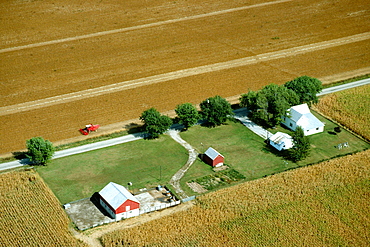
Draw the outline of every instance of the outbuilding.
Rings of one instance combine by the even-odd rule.
[[[203,157],[203,161],[212,166],[213,167],[218,167],[223,165],[224,161],[224,156],[222,155],[217,151],[211,147],[210,146],[204,154]]]
[[[269,136],[269,141],[270,145],[280,151],[282,150],[286,150],[292,148],[294,144],[291,136],[285,133],[281,132],[278,132],[276,133],[270,137]]]
[[[309,108],[307,104],[300,104],[302,105],[297,105],[292,107],[288,109],[288,113],[289,117],[284,116],[283,118],[283,122],[282,123],[290,129],[294,131],[296,130],[297,126],[299,126],[303,129],[305,137],[306,136],[311,135],[317,133],[323,132],[324,130],[324,124],[311,113]]]
[[[105,186],[99,193],[100,199],[100,204],[108,213],[113,219],[120,220],[123,218],[128,218],[140,215],[139,214],[140,202],[123,186],[115,183],[111,182]]]

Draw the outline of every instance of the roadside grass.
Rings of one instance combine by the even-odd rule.
[[[185,132],[181,133],[182,138],[188,142],[202,154],[208,147],[212,147],[225,156],[225,163],[245,176],[247,181],[252,180],[288,170],[316,163],[336,157],[365,150],[370,148],[370,144],[360,139],[344,129],[339,133],[333,134],[336,124],[313,112],[313,114],[325,123],[325,132],[310,136],[311,148],[311,153],[309,157],[302,161],[295,163],[284,159],[278,151],[266,144],[262,138],[258,136],[241,124],[230,121],[225,125],[213,128],[206,128],[198,126],[194,126]],[[186,184],[186,182],[204,177],[214,173],[211,167],[198,159],[181,180],[181,185],[185,192],[191,195],[197,195]],[[350,146],[339,150],[336,146],[347,141]],[[292,132],[280,126],[273,131],[281,131],[287,133]]]
[[[158,139],[152,140],[139,140],[89,152],[53,160],[48,166],[36,168],[39,173],[55,194],[62,204],[92,196],[94,192],[98,192],[108,183],[112,181],[125,186],[131,181],[133,185],[128,188],[134,192],[141,188],[157,186],[159,184],[166,184],[170,179],[186,162],[188,158],[188,152],[180,145],[174,141],[168,136],[162,136]]]
[[[370,78],[370,74],[366,74],[364,75],[358,76],[351,78],[335,82],[323,85],[323,88],[328,88],[330,87],[342,85],[348,83],[365,79]]]

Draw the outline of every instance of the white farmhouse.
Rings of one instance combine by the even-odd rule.
[[[280,151],[292,148],[294,144],[291,136],[285,133],[279,132],[276,133],[270,137],[269,136],[269,141],[270,145]]]
[[[324,131],[324,123],[323,123],[319,120],[311,113],[309,108],[307,104],[300,104],[302,105],[297,105],[292,107],[288,109],[288,113],[289,117],[283,117],[283,121],[282,123],[290,129],[294,131],[295,131],[297,126],[299,126],[303,129],[304,133],[305,137],[306,136],[322,132]]]

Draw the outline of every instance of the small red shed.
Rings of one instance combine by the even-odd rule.
[[[213,167],[218,167],[223,165],[224,161],[224,156],[211,147],[210,146],[204,154],[203,157],[204,162],[205,162]]]
[[[124,218],[128,218],[139,215],[139,211],[140,203],[126,188],[121,185],[111,182],[105,186],[99,193],[100,197],[100,205],[109,213],[111,217],[117,220]]]

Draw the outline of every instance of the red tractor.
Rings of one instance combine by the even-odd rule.
[[[97,131],[100,126],[101,125],[97,125],[89,124],[83,129],[78,130],[84,135],[88,135],[89,133],[93,131]]]

